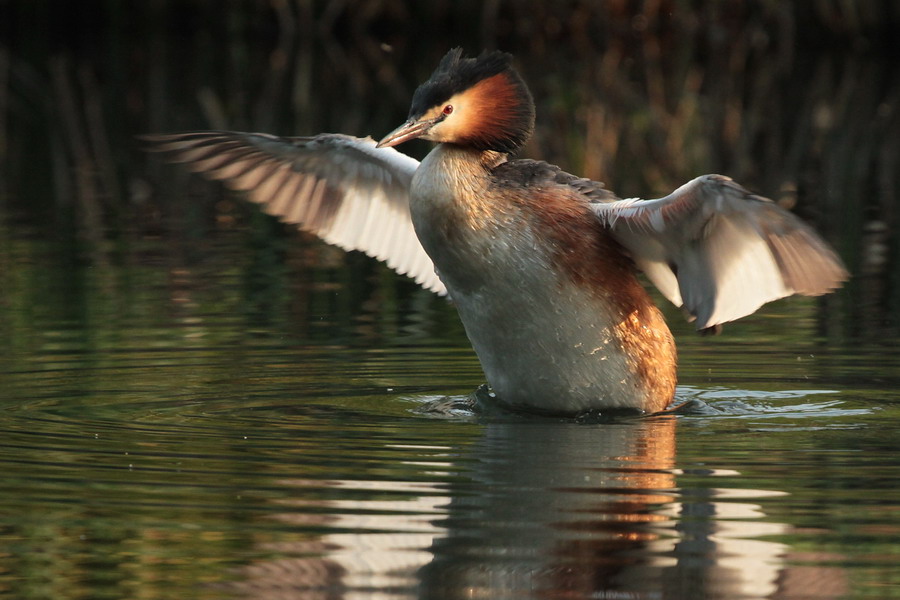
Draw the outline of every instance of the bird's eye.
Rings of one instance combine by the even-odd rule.
[[[449,105],[445,105],[442,111],[444,115],[448,115],[452,113],[453,111],[453,106],[448,104]]]

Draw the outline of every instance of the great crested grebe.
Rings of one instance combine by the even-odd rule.
[[[589,410],[627,409],[654,413],[672,402],[676,383],[676,345],[663,317],[635,275],[639,268],[668,300],[685,309],[700,331],[746,316],[765,303],[791,294],[820,295],[836,288],[849,276],[834,251],[806,224],[768,199],[754,195],[723,175],[701,175],[660,200],[620,199],[599,183],[573,176],[546,162],[509,159],[532,136],[535,108],[529,91],[504,52],[486,51],[476,58],[463,58],[461,49],[450,50],[430,78],[415,91],[407,121],[379,142],[337,134],[297,137],[221,131],[148,136],[152,148],[233,189],[243,191],[266,211],[345,249],[362,250],[438,294],[449,293],[492,388],[504,405],[534,412],[570,415]],[[421,163],[391,148],[415,137],[438,143]]]

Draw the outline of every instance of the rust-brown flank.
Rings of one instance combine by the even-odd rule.
[[[642,388],[647,399],[647,409],[651,411],[663,410],[673,399],[676,381],[676,351],[674,341],[661,313],[635,276],[633,267],[620,246],[605,230],[584,202],[563,190],[557,188],[518,195],[520,200],[526,203],[525,210],[536,217],[536,226],[552,249],[554,261],[561,272],[566,274],[575,285],[588,289],[607,300],[608,304],[619,309],[620,319],[613,329],[624,353],[629,357],[636,384]]]

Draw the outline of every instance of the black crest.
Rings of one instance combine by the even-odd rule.
[[[419,116],[429,109],[485,79],[498,74],[511,68],[512,55],[499,51],[485,51],[476,58],[463,58],[463,48],[454,48],[445,55],[429,79],[417,88],[413,97],[409,115],[410,119]]]

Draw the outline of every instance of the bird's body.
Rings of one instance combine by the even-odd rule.
[[[660,410],[670,402],[675,388],[675,345],[662,316],[636,278],[633,267],[621,248],[590,211],[588,199],[566,186],[541,177],[536,186],[525,161],[483,164],[481,152],[443,144],[427,156],[413,177],[410,206],[415,229],[449,290],[484,370],[498,398],[510,406],[553,413],[576,413],[595,408],[598,398],[605,398],[604,408]]]
[[[837,287],[847,276],[838,258],[823,240],[799,219],[721,176],[701,176],[659,201],[621,200],[598,183],[574,177],[545,162],[508,159],[530,137],[535,112],[530,95],[505,54],[491,51],[476,59],[463,59],[459,51],[450,51],[429,81],[417,89],[408,121],[376,145],[373,141],[327,134],[310,138],[278,138],[261,134],[211,132],[154,137],[157,147],[212,178],[223,180],[275,214],[345,248],[364,250],[437,292],[449,291],[490,384],[501,401],[515,408],[552,414],[576,414],[587,410],[628,409],[651,413],[665,408],[673,399],[676,380],[675,344],[662,315],[636,277],[637,265],[672,302],[685,308],[701,330],[749,314],[764,303],[794,293],[818,295]],[[420,164],[388,147],[419,137],[439,143]]]

